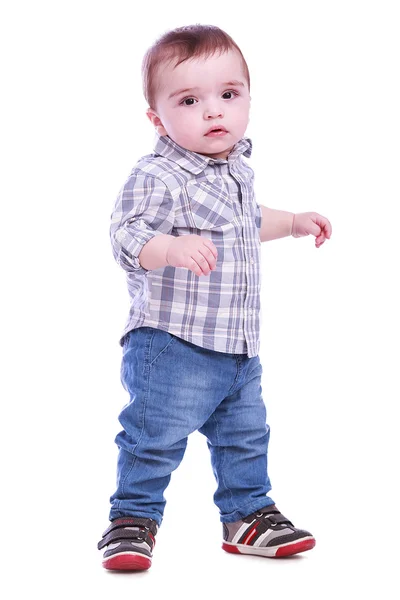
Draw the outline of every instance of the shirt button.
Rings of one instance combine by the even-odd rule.
[[[254,262],[254,259],[252,255],[250,259],[251,264],[254,264],[255,260]]]

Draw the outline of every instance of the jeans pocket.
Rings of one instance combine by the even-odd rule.
[[[177,339],[177,337],[167,331],[159,329],[155,329],[152,338],[151,345],[149,353],[149,367],[153,366],[156,361],[163,355],[170,351]]]

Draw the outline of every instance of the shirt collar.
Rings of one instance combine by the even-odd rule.
[[[177,164],[182,168],[196,175],[204,171],[210,162],[226,162],[222,159],[213,159],[210,157],[187,150],[176,143],[168,136],[160,136],[156,134],[154,150],[155,154],[162,156],[171,160]],[[252,141],[248,138],[242,138],[233,148],[228,157],[228,163],[236,161],[241,154],[249,158],[252,151]]]

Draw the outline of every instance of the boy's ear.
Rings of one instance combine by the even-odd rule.
[[[167,132],[162,123],[160,118],[159,117],[155,112],[155,111],[149,108],[148,110],[147,108],[146,114],[149,119],[157,131],[160,136],[166,136]]]

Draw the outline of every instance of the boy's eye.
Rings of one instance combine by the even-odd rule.
[[[238,95],[236,91],[231,90],[223,93],[222,97],[224,98],[222,99],[230,99]]]
[[[194,98],[190,97],[188,98],[186,98],[181,101],[181,104],[188,106],[190,106],[196,103],[196,100]]]

